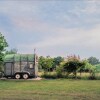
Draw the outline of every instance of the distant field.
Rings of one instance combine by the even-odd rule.
[[[53,80],[44,80],[36,81],[30,80],[32,81],[24,80],[0,80],[0,100],[100,100],[100,80],[76,80],[60,79],[57,79]]]

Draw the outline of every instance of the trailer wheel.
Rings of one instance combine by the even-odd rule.
[[[26,79],[30,78],[29,77],[29,75],[27,74],[23,74],[23,78]]]
[[[20,74],[16,74],[15,77],[16,79],[20,79],[21,77],[21,75]]]

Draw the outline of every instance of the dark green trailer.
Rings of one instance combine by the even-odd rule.
[[[4,76],[8,78],[9,77],[18,79],[22,78],[27,79],[30,77],[37,77],[38,75],[38,60],[36,54],[9,54],[11,55],[6,55],[4,61]]]

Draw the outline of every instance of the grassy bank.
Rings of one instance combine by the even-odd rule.
[[[63,100],[61,99],[66,100],[99,100],[100,96],[100,80],[75,80],[57,79],[59,80],[55,79],[57,80],[46,80],[34,81],[16,80],[17,81],[9,80],[0,80],[0,100]]]

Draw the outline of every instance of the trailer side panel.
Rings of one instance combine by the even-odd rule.
[[[6,63],[5,66],[5,75],[7,76],[11,76],[12,74],[12,67],[13,67],[12,63]]]

